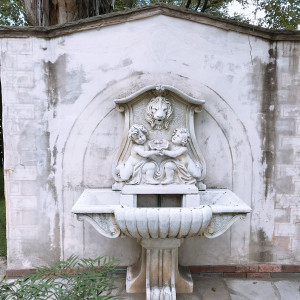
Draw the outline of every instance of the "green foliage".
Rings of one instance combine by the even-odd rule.
[[[157,2],[162,2],[181,7],[187,7],[190,9],[207,13],[221,17],[231,19],[242,22],[253,23],[253,21],[243,16],[243,11],[236,13],[232,16],[230,16],[228,9],[229,4],[236,2],[240,3],[244,9],[254,4],[253,9],[254,9],[253,14],[258,11],[263,12],[265,16],[259,20],[258,25],[264,27],[276,29],[297,29],[300,23],[300,0],[184,0],[180,1],[176,0],[115,0],[115,11],[121,11],[121,10],[144,6]]]
[[[127,9],[140,7],[149,5],[155,3],[164,3],[169,4],[180,7],[185,7],[186,5],[186,0],[179,1],[177,0],[131,0],[115,0],[114,3],[114,11],[121,11]],[[195,2],[196,2],[196,0],[192,0]]]
[[[73,255],[65,261],[60,261],[51,267],[43,266],[36,268],[36,271],[11,283],[4,280],[0,281],[0,290],[1,300],[13,300],[17,299],[28,300],[33,300],[37,299],[42,300],[50,299],[63,300],[106,299],[121,299],[110,295],[115,288],[115,283],[117,279],[114,275],[119,261],[112,258],[80,259]]]
[[[6,210],[5,205],[4,188],[3,169],[4,168],[0,168],[0,256],[6,256],[7,243],[6,240]]]
[[[276,29],[297,29],[300,24],[300,0],[260,0],[258,5],[265,13],[265,17],[259,20],[260,27],[261,26]]]
[[[258,20],[258,25],[264,27],[276,29],[296,29],[299,27],[300,13],[300,0],[160,0],[114,0],[114,11],[121,11],[127,9],[144,6],[158,2],[162,2],[181,7],[187,7],[190,9],[207,13],[214,15],[248,23],[252,23],[253,21],[243,16],[243,12],[236,13],[232,17],[228,12],[228,5],[235,1],[241,3],[244,8],[248,7],[249,5],[254,4],[254,13],[261,10],[264,14],[264,17]],[[24,6],[24,1],[20,0],[0,0],[0,25],[26,25]]]
[[[155,3],[164,3],[180,7],[186,7],[189,2],[188,7],[191,9],[200,11],[203,6],[205,1],[201,0],[198,6],[198,0],[143,0],[115,0],[114,5],[114,11],[118,11],[126,9],[134,8],[144,6]],[[205,10],[207,13],[207,11],[212,12],[217,11],[223,7],[228,3],[232,2],[234,0],[215,0],[213,1],[209,1]]]
[[[4,25],[19,26],[26,25],[24,14],[25,10],[24,9],[24,2],[21,0],[0,0],[0,25]]]
[[[0,256],[6,256],[6,250],[7,246],[6,237],[6,220],[5,211],[5,200],[4,202],[1,198],[0,203]]]

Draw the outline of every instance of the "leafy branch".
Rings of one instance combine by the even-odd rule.
[[[5,280],[0,281],[0,290],[1,300],[14,300],[18,299],[27,300],[39,299],[70,300],[93,299],[120,299],[111,295],[111,293],[116,288],[115,283],[118,279],[114,275],[118,265],[118,261],[113,258],[106,258],[99,257],[95,259],[80,259],[76,256],[72,255],[66,261],[59,261],[52,266],[45,266],[37,267],[35,271],[24,277],[16,280],[10,283]]]

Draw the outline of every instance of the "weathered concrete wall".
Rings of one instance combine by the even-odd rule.
[[[206,100],[205,110],[196,116],[196,134],[199,145],[207,163],[208,173],[205,181],[208,187],[229,188],[253,208],[253,213],[244,221],[239,221],[222,236],[214,240],[200,239],[187,239],[180,250],[180,262],[185,265],[269,262],[267,263],[299,263],[300,229],[299,219],[300,173],[300,111],[299,64],[300,42],[286,41],[271,42],[256,36],[161,15],[112,26],[96,28],[49,39],[41,37],[1,38],[1,80],[3,96],[3,123],[5,150],[5,171],[8,232],[8,269],[28,268],[38,264],[46,264],[74,253],[83,256],[113,255],[121,258],[123,265],[131,264],[138,258],[140,250],[135,241],[128,238],[113,240],[100,236],[89,224],[78,222],[71,212],[71,208],[85,188],[112,187],[111,162],[121,140],[123,117],[115,108],[113,100],[127,95],[149,84],[171,84],[194,97]]]

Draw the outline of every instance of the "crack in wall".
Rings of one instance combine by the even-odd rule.
[[[253,67],[253,62],[252,51],[252,47],[249,36],[248,34],[248,41],[250,49],[250,56],[252,65]]]

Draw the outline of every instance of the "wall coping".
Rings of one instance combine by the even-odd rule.
[[[300,31],[296,30],[275,30],[263,28],[257,26],[218,17],[184,8],[169,5],[162,3],[156,3],[148,6],[117,12],[107,14],[58,25],[47,27],[40,27],[26,26],[22,27],[10,26],[0,26],[0,38],[21,38],[36,37],[48,39],[54,38],[75,33],[94,29],[99,30],[103,27],[110,26],[143,19],[155,16],[163,15],[194,22],[205,25],[212,26],[227,31],[232,31],[257,37],[268,40],[271,42],[282,41],[300,41]]]
[[[194,275],[202,277],[207,277],[212,278],[216,277],[233,278],[259,278],[263,279],[274,278],[300,278],[300,265],[285,265],[263,264],[252,264],[250,265],[211,265],[193,266],[189,266],[190,272]],[[35,267],[28,269],[7,269],[5,273],[8,279],[16,278],[24,276],[36,271]],[[122,267],[120,266],[116,272],[120,274],[126,273],[126,267]]]

